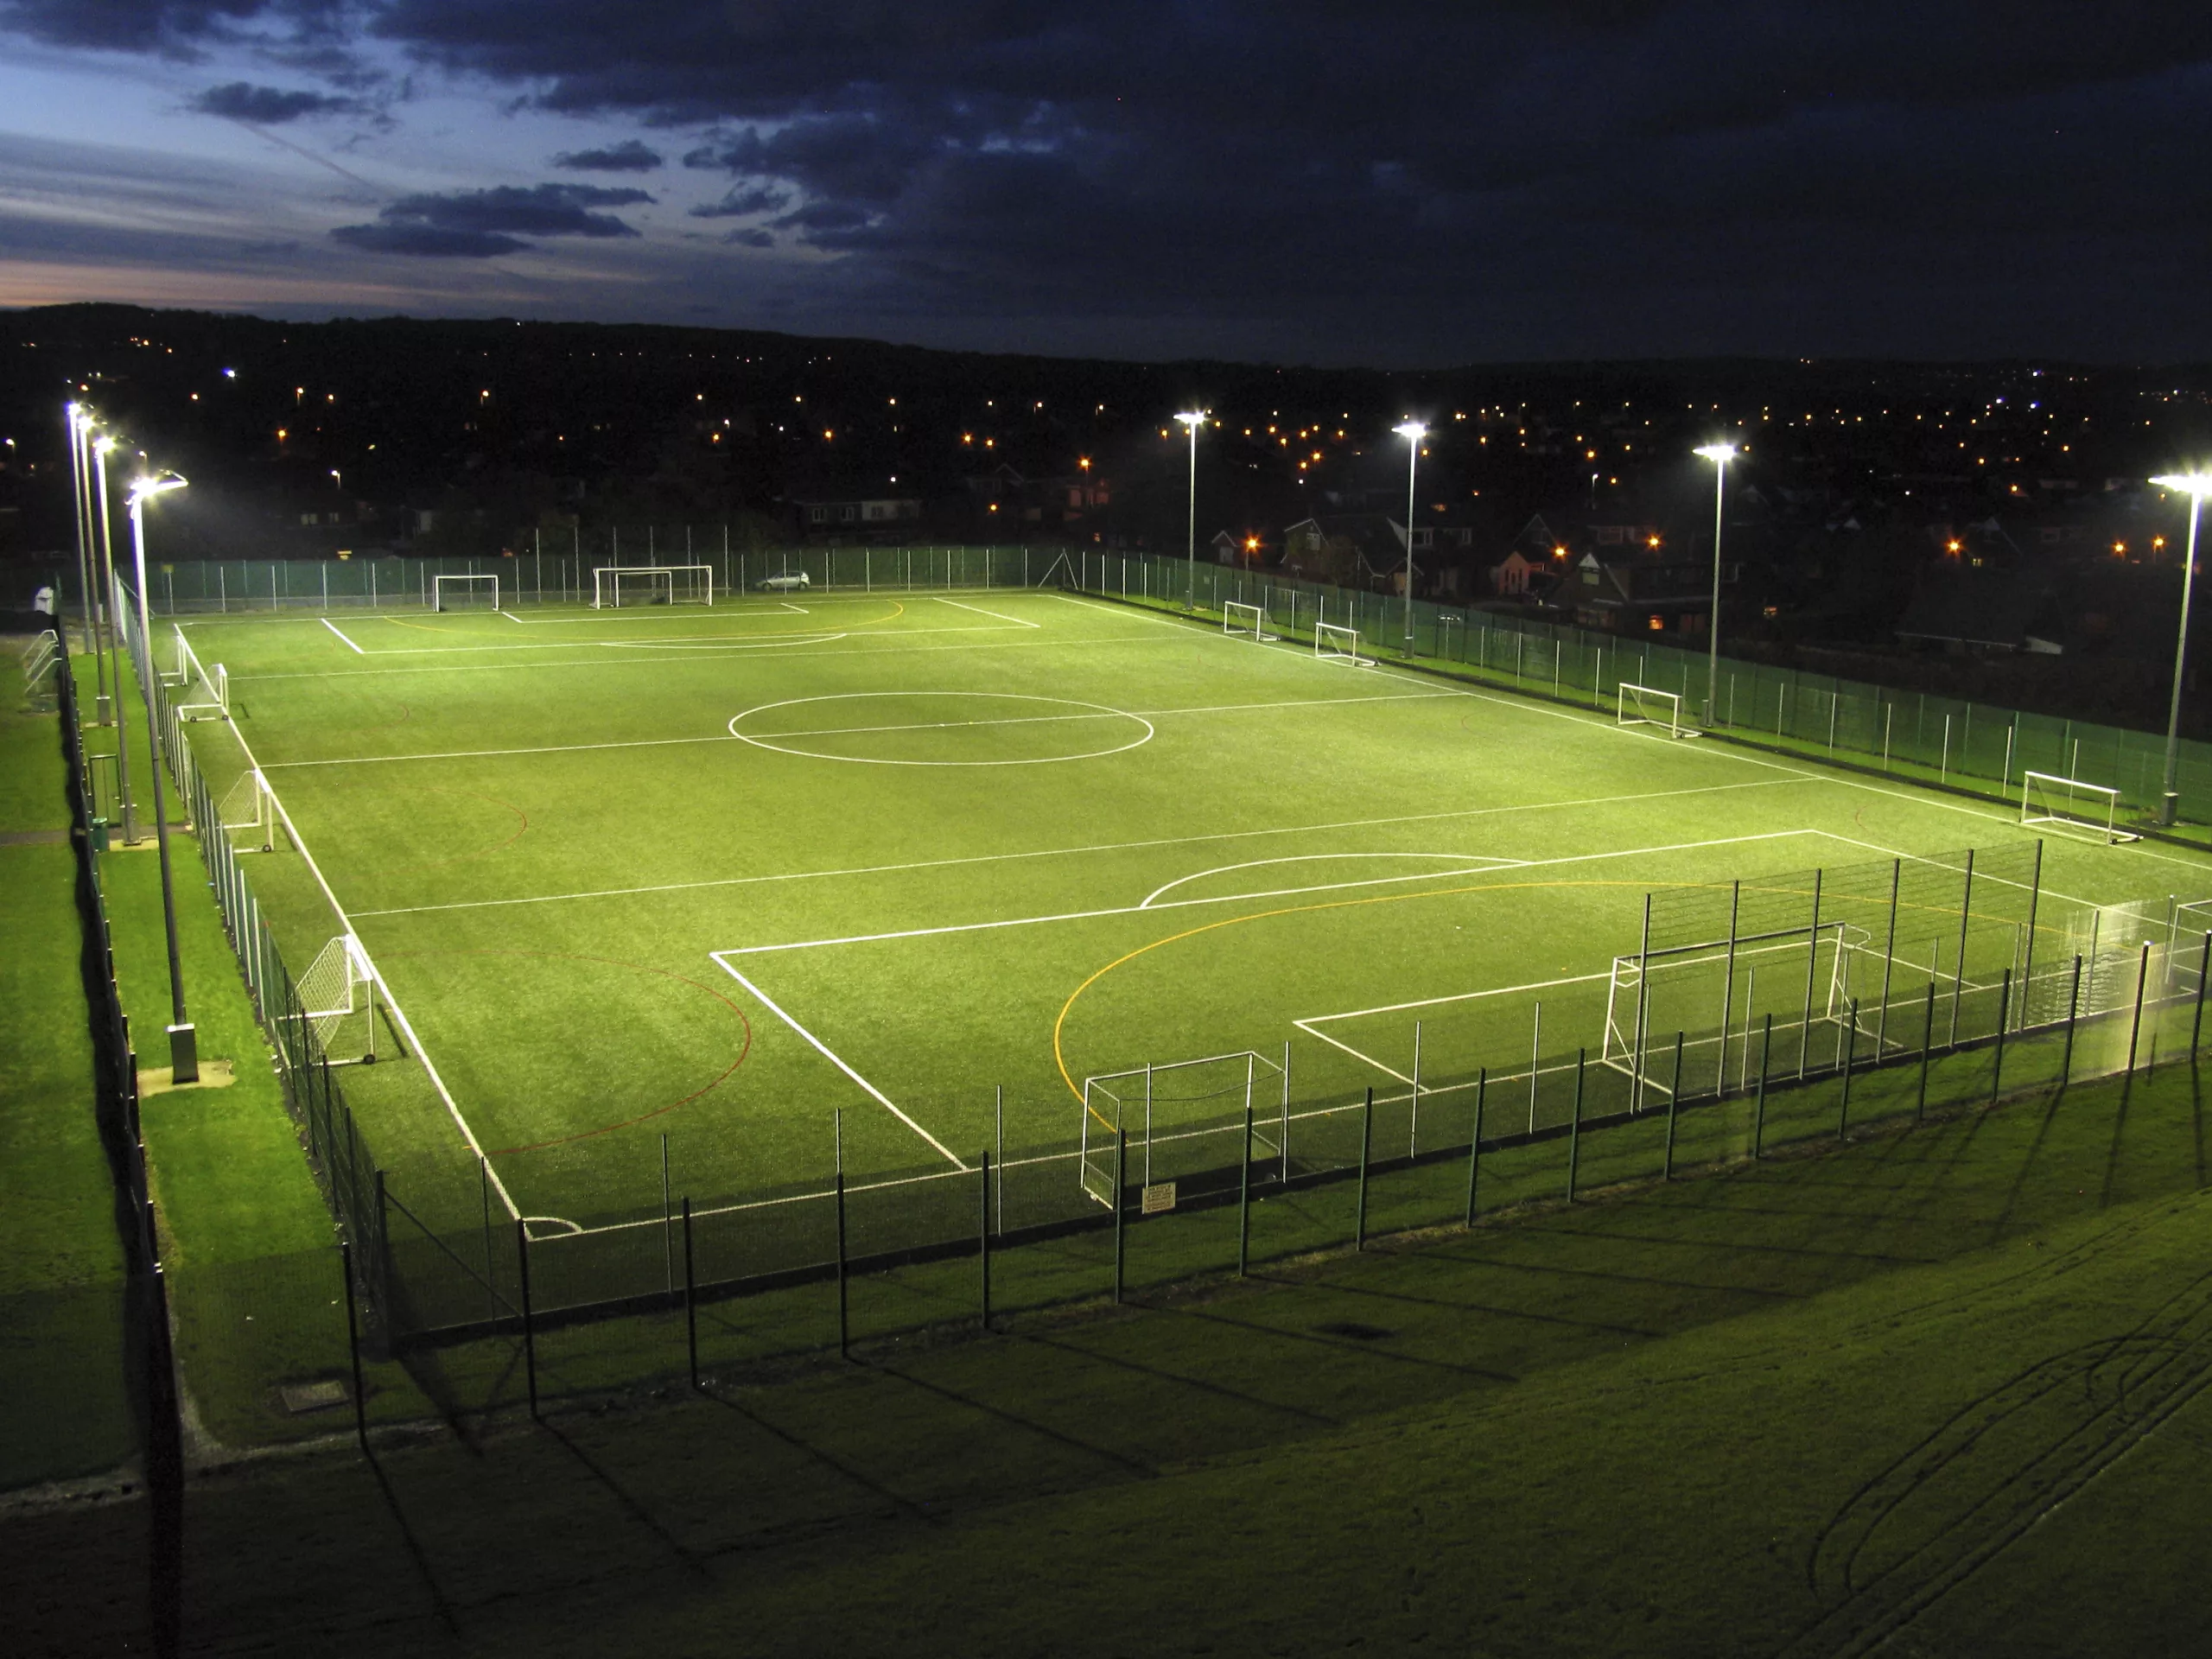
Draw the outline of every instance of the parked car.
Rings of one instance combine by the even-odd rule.
[[[810,579],[807,573],[803,571],[767,575],[754,584],[756,589],[761,591],[785,592],[806,589],[810,587]]]

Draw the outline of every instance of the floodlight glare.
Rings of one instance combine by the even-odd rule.
[[[1201,411],[1178,412],[1174,417],[1179,422],[1193,429],[1204,423],[1207,417],[1205,412]]]
[[[1694,452],[1697,455],[1719,464],[1724,464],[1736,457],[1739,452],[1732,444],[1718,442],[1697,448]]]
[[[170,474],[160,478],[145,478],[134,481],[129,490],[130,503],[134,508],[145,499],[171,490],[187,486],[188,480],[179,474]]]
[[[2199,518],[2205,497],[2212,493],[2212,473],[2198,472],[2156,476],[2150,480],[2154,486],[2190,496],[2190,520],[2166,744],[2160,823],[2167,827],[2175,823],[2177,804],[2178,724],[2186,656],[2188,628],[2196,561]]]
[[[1426,435],[1429,429],[1423,423],[1409,420],[1393,428],[1394,433],[1405,438],[1410,442],[1416,442]]]

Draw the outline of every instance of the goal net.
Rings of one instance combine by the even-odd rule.
[[[329,1065],[359,1064],[375,1062],[375,978],[364,950],[350,933],[329,940],[296,983],[296,991],[302,1012],[300,1017],[312,1030]]]
[[[1227,636],[1247,639],[1262,643],[1275,641],[1279,636],[1268,631],[1268,618],[1264,607],[1235,601],[1224,601],[1224,632]]]
[[[1684,726],[1681,716],[1682,697],[1678,694],[1622,681],[1618,687],[1618,721],[1622,726],[1649,725],[1664,731],[1670,738],[1695,735]]]
[[[276,817],[271,793],[260,770],[253,769],[243,773],[226,793],[218,809],[221,828],[233,834],[233,847],[236,851],[273,851]]]
[[[433,577],[433,607],[438,612],[468,610],[497,612],[499,608],[499,577],[494,574],[478,575],[437,575]]]
[[[2109,843],[2139,839],[2135,835],[2118,827],[2120,793],[2116,789],[2030,770],[2023,774],[2020,821],[2024,826],[2050,825],[2074,835]]]
[[[1351,665],[1363,667],[1374,665],[1373,660],[1360,654],[1360,637],[1355,627],[1317,621],[1314,634],[1314,649],[1317,658],[1344,662]]]
[[[712,567],[702,563],[674,566],[601,567],[594,569],[594,608],[614,608],[655,605],[693,604],[713,605]]]
[[[1084,1192],[1111,1209],[1118,1183],[1145,1188],[1148,1205],[1158,1192],[1173,1206],[1178,1187],[1205,1189],[1236,1182],[1243,1165],[1242,1137],[1248,1109],[1255,1113],[1251,1155],[1255,1161],[1280,1158],[1282,1137],[1279,1111],[1283,1065],[1255,1051],[1242,1051],[1198,1059],[1152,1065],[1085,1077],[1080,1139],[1080,1178]]]
[[[227,675],[221,663],[211,670],[202,664],[181,627],[175,629],[177,665],[173,676],[163,676],[164,682],[182,692],[175,709],[178,719],[185,721],[222,720],[229,716]]]

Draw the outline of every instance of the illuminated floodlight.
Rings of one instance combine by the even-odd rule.
[[[2150,480],[2154,486],[2200,499],[2212,493],[2212,472],[2183,474],[2171,474],[2154,477]]]
[[[2150,480],[2154,486],[2190,497],[2190,524],[2167,734],[2160,823],[2167,827],[2175,823],[2177,802],[2178,725],[2186,654],[2189,620],[2196,558],[2199,517],[2205,497],[2212,493],[2212,473],[2197,472],[2156,476]]]
[[[1723,442],[1698,447],[1694,452],[1697,455],[1721,466],[1737,457],[1739,453],[1736,446]]]

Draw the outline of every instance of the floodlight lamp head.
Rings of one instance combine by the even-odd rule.
[[[1733,444],[1717,442],[1697,448],[1693,453],[1718,465],[1724,465],[1736,457],[1739,452]]]
[[[2159,475],[2149,480],[2158,487],[2190,495],[2199,499],[2212,494],[2212,473]]]
[[[1393,427],[1393,432],[1412,442],[1417,442],[1427,435],[1428,429],[1425,423],[1416,420],[1408,420]]]
[[[97,454],[104,456],[114,450],[118,446],[115,439],[111,435],[103,434],[95,441],[93,447]]]
[[[134,508],[145,499],[152,496],[187,486],[188,480],[181,476],[172,473],[160,478],[143,478],[134,482],[130,488],[129,499]]]
[[[1208,419],[1205,411],[1179,411],[1173,418],[1184,424],[1194,433]]]

